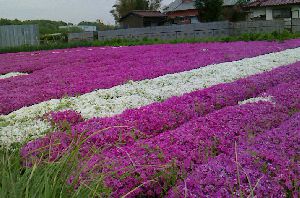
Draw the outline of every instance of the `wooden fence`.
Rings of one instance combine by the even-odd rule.
[[[11,25],[7,26],[0,26],[0,48],[7,47],[12,47],[24,45],[38,45],[39,43],[39,30],[37,25]]]

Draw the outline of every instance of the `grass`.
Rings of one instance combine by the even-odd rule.
[[[78,161],[77,160],[78,149],[74,149],[68,155],[64,155],[61,159],[54,163],[35,164],[31,167],[24,167],[22,164],[22,159],[19,155],[21,146],[19,145],[18,149],[11,150],[3,149],[3,147],[0,151],[0,197],[13,198],[29,198],[42,197],[46,198],[59,197],[98,197],[107,197],[110,193],[110,189],[104,187],[103,182],[101,177],[96,181],[88,185],[82,185],[76,189],[76,182],[69,184],[67,182],[71,175],[74,175]]]
[[[261,40],[274,41],[274,40],[281,41],[296,38],[300,38],[300,33],[291,33],[287,31],[282,32],[284,33],[279,33],[275,32],[268,34],[245,34],[238,36],[232,36],[215,38],[197,39],[194,38],[190,39],[163,40],[157,39],[151,39],[145,38],[141,40],[116,39],[106,41],[88,41],[72,42],[68,43],[64,42],[58,42],[54,43],[42,44],[38,46],[34,46],[26,45],[17,47],[1,48],[0,53],[27,52],[43,50],[60,49],[82,47],[107,46],[126,46],[145,45],[158,44],[173,43],[171,44],[180,43],[187,43],[210,42],[219,42],[242,41],[257,41]]]

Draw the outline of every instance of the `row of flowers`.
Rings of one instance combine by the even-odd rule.
[[[0,116],[1,131],[0,132],[0,144],[5,145],[9,145],[14,142],[21,142],[31,136],[35,137],[49,130],[52,127],[46,122],[41,119],[44,114],[52,111],[72,109],[82,114],[84,118],[101,117],[110,116],[122,113],[124,110],[136,108],[167,99],[173,96],[180,95],[222,83],[231,82],[237,79],[264,72],[288,64],[293,63],[300,60],[299,54],[300,48],[296,48],[252,58],[242,60],[234,62],[217,64],[190,71],[162,76],[154,79],[128,83],[128,84],[117,86],[110,89],[94,91],[94,92],[77,97],[67,98],[45,102],[29,107],[21,109],[5,116]],[[299,62],[292,66],[292,68],[299,68]],[[296,71],[294,74],[298,74]]]
[[[263,174],[267,175],[262,181],[271,182],[276,188],[276,193],[283,194],[294,192],[294,180],[297,175],[296,169],[285,169],[284,163],[278,164],[281,159],[289,159],[290,155],[296,157],[288,161],[291,168],[297,166],[297,143],[293,144],[288,153],[283,152],[285,148],[283,144],[276,145],[277,139],[272,142],[273,138],[269,134],[264,137],[269,138],[269,143],[257,147],[263,140],[260,135],[279,126],[300,110],[300,81],[296,80],[292,82],[282,83],[266,91],[267,94],[271,94],[275,104],[268,102],[262,102],[226,107],[203,116],[196,117],[173,130],[168,130],[155,136],[137,140],[128,145],[116,144],[97,144],[98,138],[83,138],[90,143],[82,145],[82,154],[78,169],[74,170],[74,174],[80,172],[79,181],[84,182],[101,175],[104,179],[106,185],[112,189],[112,197],[119,197],[130,192],[129,196],[159,196],[166,193],[178,181],[186,175],[198,170],[206,164],[214,164],[215,160],[220,163],[224,154],[229,159],[237,153],[242,156],[234,145],[235,141],[245,153],[249,151],[242,146],[250,144],[260,156],[265,155],[259,159],[256,169],[251,169],[245,165],[245,168],[255,171],[250,173],[250,185],[258,181]],[[66,133],[56,133],[53,140],[48,140],[51,149],[43,155],[48,161],[49,153],[61,153],[65,149],[71,149],[73,144],[80,145]],[[26,161],[29,166],[35,158],[45,146],[44,144],[29,143],[21,152]],[[217,189],[209,185],[216,177],[214,170],[219,167],[204,169],[206,179],[200,180],[208,183],[208,188],[201,189],[192,185],[187,189],[199,189],[203,194],[213,192]],[[234,187],[231,191],[225,191],[227,183],[223,184],[223,190],[217,193],[238,194],[240,190],[250,194],[244,180],[239,182],[240,186],[236,186],[237,180],[229,184]],[[272,195],[273,191],[265,185],[257,185],[252,193],[259,197],[266,194]],[[268,151],[272,146],[281,152],[284,158],[280,155],[267,155]],[[229,163],[225,168],[223,177],[230,182],[230,176],[226,175],[226,170],[232,171]],[[77,182],[77,178],[71,177],[69,182]],[[248,163],[247,159],[241,158],[241,163]],[[256,163],[255,155],[249,163]],[[269,160],[273,160],[274,164],[268,164]],[[278,165],[282,166],[278,169],[273,169]],[[295,142],[300,140],[295,137]],[[224,160],[224,166],[228,162]],[[173,192],[177,193],[175,187]],[[243,174],[241,179],[245,179]]]
[[[300,168],[298,164],[300,139],[300,113],[297,114],[277,128],[255,136],[251,141],[239,141],[236,146],[231,152],[217,156],[215,159],[210,160],[206,163],[200,164],[195,166],[195,170],[191,172],[187,178],[175,186],[166,197],[172,198],[179,197],[187,197],[191,198],[202,197],[239,197],[243,196],[272,197],[299,197],[300,176]]]
[[[210,88],[197,91],[178,97],[173,97],[161,103],[154,103],[137,109],[125,110],[122,114],[111,117],[101,118],[94,118],[83,122],[83,119],[80,114],[73,111],[53,112],[46,116],[55,128],[61,132],[72,133],[69,140],[76,139],[80,136],[84,138],[91,136],[92,137],[82,145],[89,144],[91,140],[95,146],[100,147],[110,144],[120,143],[122,144],[133,143],[136,139],[147,138],[154,136],[165,131],[174,129],[194,118],[204,116],[210,113],[228,106],[232,106],[245,103],[268,100],[276,103],[276,98],[267,98],[274,95],[279,96],[277,92],[277,85],[287,82],[292,84],[300,78],[300,69],[299,64],[295,64],[278,68],[271,71],[241,79],[231,83],[217,85]],[[46,147],[50,140],[52,141],[56,138],[61,138],[55,133],[47,137],[34,142],[29,145],[29,150],[37,149],[40,147]],[[60,153],[51,152],[51,159],[55,159],[62,154]],[[290,107],[292,104],[283,104]],[[295,95],[298,93],[292,93]],[[286,103],[291,100],[287,100]]]
[[[215,63],[224,59],[225,54],[229,60],[235,60],[247,57],[251,57],[266,53],[281,51],[290,48],[300,47],[300,39],[294,39],[281,42],[268,42],[262,41],[246,42],[212,43],[178,44],[148,45],[144,46],[118,47],[97,47],[49,50],[43,51],[27,52],[0,54],[1,61],[0,64],[0,75],[6,74],[12,72],[21,72],[30,73],[50,67],[65,66],[71,64],[75,65],[93,62],[95,63],[108,62],[110,58],[118,58],[124,60],[130,60],[134,61],[134,59],[141,61],[140,58],[144,58],[145,64],[152,65],[154,60],[157,60],[165,63],[169,66],[173,65],[176,61],[170,54],[176,54],[180,62],[185,60],[181,58],[191,58],[202,61],[200,63],[201,65],[203,60],[208,64],[212,64],[211,59],[203,59],[204,54],[217,58]],[[197,55],[202,57],[192,56]],[[112,59],[109,63],[112,64]]]
[[[263,54],[280,51],[286,49],[300,46],[300,39],[283,43],[271,42],[253,42],[213,43],[191,44],[162,45],[146,46],[111,48],[84,48],[74,49],[70,52],[56,51],[41,52],[38,54],[22,53],[13,58],[15,54],[9,55],[1,55],[0,73],[5,74],[9,72],[24,72],[29,74],[29,75],[1,80],[0,91],[0,114],[7,114],[18,109],[52,99],[58,99],[64,96],[74,96],[91,92],[97,89],[104,89],[125,83],[131,80],[136,81],[158,77],[167,74],[171,74],[190,70],[212,64],[237,60],[248,57],[252,57]]]

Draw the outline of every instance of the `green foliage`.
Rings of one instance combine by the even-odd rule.
[[[113,7],[113,8],[111,11],[111,13],[114,17],[116,22],[118,22],[120,18],[121,18],[133,10],[157,10],[160,8],[161,2],[163,0],[117,0],[117,1]]]
[[[68,27],[70,28],[58,29],[59,33],[49,34],[45,34],[40,36],[40,40],[42,44],[59,43],[63,42],[67,42],[68,40],[68,34],[71,33],[77,33],[82,32],[84,31],[80,28],[76,27]]]
[[[77,189],[76,169],[78,162],[77,158],[78,150],[76,147],[71,153],[61,158],[58,162],[54,163],[38,164],[40,165],[35,164],[31,167],[26,167],[22,166],[22,160],[19,153],[19,149],[13,150],[0,149],[0,197],[15,198],[23,197],[25,198],[46,197],[44,198],[61,197],[108,197],[111,192],[111,190],[105,187],[103,183],[103,177],[99,176],[99,178],[93,182],[88,184],[82,185]],[[71,175],[75,176],[74,183],[68,183]],[[19,144],[18,148],[20,148]]]
[[[199,11],[199,16],[201,21],[210,22],[219,20],[222,12],[223,2],[223,0],[196,0],[195,2],[195,6]]]

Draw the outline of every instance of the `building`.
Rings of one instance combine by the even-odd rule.
[[[90,32],[97,31],[97,27],[95,26],[82,25],[78,25],[80,26],[76,26],[82,29],[86,32]]]
[[[249,11],[248,18],[250,20],[270,20],[283,19],[300,18],[300,0],[257,0],[250,3],[245,6],[248,10]]]
[[[199,12],[195,7],[195,0],[176,0],[174,1],[164,8],[164,12],[168,17],[168,19],[171,23],[176,24],[184,24],[199,23]],[[238,0],[224,0],[224,5],[223,5],[226,10],[230,9],[236,4]]]
[[[67,25],[69,26],[59,26],[59,29],[64,29],[79,28],[81,29],[85,32],[90,32],[97,31],[97,27],[96,26],[92,26],[82,25],[77,26],[71,25]]]
[[[166,20],[167,16],[159,11],[141,10],[133,10],[119,20],[120,26],[123,28],[138,28],[143,27],[156,26],[163,25]]]
[[[175,1],[171,3],[165,8],[164,7],[164,11],[168,17],[168,20],[173,24],[183,24],[198,23],[198,10],[194,7],[195,1],[193,0],[175,0]]]

